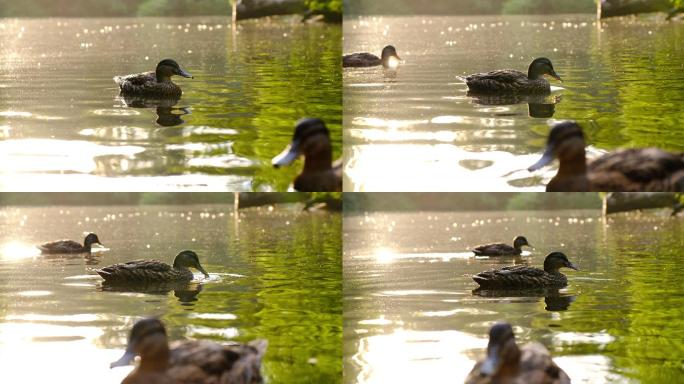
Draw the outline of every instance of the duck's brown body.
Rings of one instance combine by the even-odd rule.
[[[538,268],[526,266],[509,266],[498,269],[482,272],[473,276],[473,280],[479,284],[482,289],[518,289],[548,287],[565,287],[567,284],[567,277],[561,273],[550,273]]]
[[[493,376],[483,375],[480,370],[482,366],[483,362],[479,361],[472,370],[465,381],[466,384],[563,384],[571,384],[570,379],[566,373],[554,363],[550,354],[544,346],[538,343],[532,342],[523,346],[519,350],[520,355],[518,365],[504,367]]]
[[[333,163],[332,166],[327,163],[316,164],[312,165],[317,159],[315,158],[307,158],[302,173],[296,177],[293,186],[296,191],[317,191],[338,192],[342,192],[342,163],[341,159]]]
[[[119,87],[122,95],[134,95],[144,97],[175,98],[179,98],[183,95],[181,88],[169,79],[161,82],[157,81],[156,73],[154,71],[124,76],[117,76],[113,79]]]
[[[96,271],[107,283],[153,283],[172,282],[191,281],[193,278],[193,273],[188,269],[174,268],[167,264],[157,260],[137,260],[124,263],[119,263],[105,267]]]
[[[72,240],[60,240],[41,244],[36,247],[43,253],[41,254],[63,254],[86,253],[90,253],[92,244],[101,244],[96,234],[90,233],[84,238],[84,245]]]
[[[470,91],[481,94],[496,93],[544,94],[550,92],[550,83],[543,78],[533,79],[529,79],[527,74],[516,70],[508,69],[498,70],[485,73],[473,74],[465,77],[465,81]]]
[[[343,56],[343,67],[366,67],[377,66],[382,65],[382,61],[380,57],[377,56],[370,53],[354,53]]]

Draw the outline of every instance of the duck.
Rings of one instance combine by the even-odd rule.
[[[201,265],[198,256],[194,251],[188,250],[183,250],[175,258],[172,266],[157,260],[138,260],[115,264],[94,271],[99,275],[109,284],[142,284],[172,282],[189,282],[194,278],[193,273],[188,269],[191,267],[200,271],[207,279],[209,275]]]
[[[504,322],[499,322],[490,327],[486,358],[477,362],[465,380],[466,384],[486,384],[496,383],[525,384],[570,384],[571,380],[565,371],[555,364],[548,350],[540,343],[532,342],[520,347],[516,344],[513,330],[511,324]]]
[[[500,243],[496,243],[483,245],[473,248],[472,252],[479,256],[496,256],[519,255],[522,253],[522,247],[525,246],[531,247],[527,239],[523,236],[516,236],[513,241],[513,245],[512,247],[506,244]]]
[[[535,58],[529,66],[527,75],[520,71],[510,69],[496,70],[491,72],[472,74],[465,77],[457,76],[468,85],[469,93],[478,94],[512,93],[523,94],[544,94],[550,92],[550,84],[543,76],[548,75],[562,82],[561,78],[555,71],[551,62],[547,57]]]
[[[158,63],[155,71],[151,71],[142,73],[122,76],[115,76],[113,79],[120,89],[120,94],[126,96],[131,96],[165,98],[180,98],[182,94],[181,88],[176,84],[171,81],[171,77],[175,75],[193,79],[193,76],[181,68],[177,62],[171,59],[164,59]]]
[[[302,192],[340,192],[342,188],[342,160],[332,161],[332,149],[328,130],[324,122],[318,118],[302,118],[296,124],[294,134],[290,144],[278,155],[272,159],[272,166],[277,168],[291,164],[301,155],[305,157],[303,170],[295,179],[293,185],[295,190]]]
[[[125,352],[120,359],[110,364],[110,368],[129,365],[133,362],[136,356],[140,357],[139,364],[123,379],[122,384],[203,384],[216,383],[249,384],[264,382],[259,369],[268,344],[266,340],[258,339],[245,344],[233,343],[220,344],[209,340],[176,341],[169,345],[166,330],[161,320],[154,318],[145,318],[136,322],[131,330]]]
[[[579,270],[579,268],[568,260],[567,256],[561,252],[551,252],[546,257],[544,263],[544,269],[527,266],[509,266],[479,273],[473,276],[473,280],[483,289],[523,289],[546,288],[561,288],[567,286],[567,277],[558,271],[560,268],[565,267],[575,270]]]
[[[383,49],[380,57],[370,53],[365,52],[361,53],[354,53],[343,56],[343,67],[369,67],[382,65],[385,68],[391,68],[396,67],[397,62],[402,59],[398,55],[395,47],[391,45],[387,45]]]
[[[585,141],[582,128],[574,121],[563,121],[554,125],[549,134],[545,150],[541,158],[527,170],[533,172],[551,163],[556,158],[560,159],[558,173],[546,184],[546,191],[565,191],[569,192],[584,191],[611,192],[684,192],[684,153],[671,153],[655,148],[635,148],[618,150],[604,155],[588,163],[585,154]]]
[[[90,233],[85,237],[83,245],[73,240],[60,240],[52,242],[48,242],[37,246],[42,254],[59,254],[82,253],[90,253],[92,244],[97,244],[102,245],[98,237],[95,233]]]

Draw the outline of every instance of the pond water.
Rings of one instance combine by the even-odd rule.
[[[344,70],[344,93],[345,191],[463,191],[540,190],[555,173],[557,166],[530,174],[527,170],[541,155],[549,129],[547,123],[554,120],[575,119],[583,126],[591,154],[628,146],[654,146],[669,150],[684,151],[682,132],[684,90],[684,22],[664,22],[664,15],[636,18],[613,18],[597,24],[593,15],[557,15],[553,16],[475,16],[349,17],[344,22],[344,53],[363,52],[379,53],[384,45],[393,43],[403,61],[395,71],[373,68]],[[548,97],[529,100],[482,99],[466,96],[467,86],[455,76],[511,67],[526,72],[533,58],[547,56],[564,82],[552,80],[552,93]]]
[[[301,205],[241,210],[237,219],[230,205],[189,205],[184,206],[133,206],[2,208],[0,214],[0,354],[3,368],[3,382],[119,383],[132,367],[109,369],[109,363],[119,358],[124,350],[130,327],[141,317],[158,316],[164,321],[171,340],[198,339],[247,341],[264,337],[269,343],[262,369],[267,383],[337,382],[342,375],[341,352],[342,327],[341,238],[341,214],[301,212]],[[170,263],[181,249],[195,250],[211,278],[204,280],[196,273],[197,281],[184,290],[156,293],[102,291],[102,280],[92,271],[110,264],[143,258],[156,258]],[[94,231],[109,250],[89,256],[51,257],[36,255],[34,244],[67,237],[80,239],[85,231]]]
[[[681,218],[653,215],[616,215],[604,221],[596,211],[473,212],[475,213],[434,212],[346,214],[344,219],[345,241],[344,270],[344,370],[346,383],[421,383],[429,376],[433,382],[462,382],[477,360],[484,356],[489,328],[497,321],[505,320],[513,324],[518,344],[535,341],[543,343],[575,383],[643,382],[647,383],[669,383],[681,381],[684,336],[684,298],[680,292],[683,280],[680,266],[684,259],[681,253],[683,224]],[[582,271],[562,270],[569,280],[568,287],[546,297],[529,297],[507,294],[502,297],[481,297],[471,293],[477,286],[470,277],[475,273],[514,263],[541,266],[545,255],[554,250],[563,251]],[[512,241],[513,236],[523,234],[535,248],[527,256],[500,259],[476,258],[467,249],[483,243]]]
[[[217,191],[286,190],[302,165],[274,170],[269,162],[290,142],[296,120],[306,116],[320,117],[329,124],[335,157],[341,154],[341,25],[301,23],[295,16],[241,22],[234,33],[227,17],[196,17],[189,18],[61,19],[0,19],[0,190],[31,191],[115,191],[212,190]],[[154,70],[158,61],[167,57],[176,59],[195,79],[173,78],[185,92],[177,103],[132,102],[119,98],[113,76]]]

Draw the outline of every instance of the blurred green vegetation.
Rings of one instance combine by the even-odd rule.
[[[345,211],[412,211],[416,210],[453,211],[523,210],[590,209],[602,209],[602,201],[598,193],[346,193],[343,198]]]
[[[439,0],[428,2],[412,0],[349,0],[345,9],[346,14],[383,14],[398,15],[421,14],[545,14],[568,13],[596,13],[596,5],[595,0],[486,0]]]
[[[157,193],[147,192],[143,193],[127,192],[120,193],[0,193],[0,206],[39,206],[62,205],[68,206],[115,205],[173,205],[196,204],[233,204],[235,193]],[[282,203],[306,202],[312,198],[312,194],[304,193],[277,193],[240,193],[241,206],[249,206]]]
[[[138,16],[183,16],[206,15],[230,15],[232,7],[231,0],[67,0],[27,0],[23,1],[9,0],[0,0],[0,17],[111,17]],[[301,0],[311,12],[316,13],[341,15],[342,9],[342,0]]]

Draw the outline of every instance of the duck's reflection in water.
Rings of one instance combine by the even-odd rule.
[[[128,284],[114,284],[104,281],[101,286],[101,291],[118,292],[124,292],[141,293],[155,295],[167,296],[169,292],[173,291],[175,296],[182,304],[189,304],[198,300],[197,297],[203,288],[203,284],[195,282],[184,282],[150,283]]]
[[[568,309],[571,303],[576,300],[576,296],[571,295],[559,291],[559,289],[536,289],[514,290],[487,290],[478,288],[472,291],[473,295],[490,298],[528,298],[532,301],[538,301],[538,298],[544,297],[544,300],[546,305],[545,310],[554,312],[555,311],[564,311]]]
[[[190,108],[186,106],[182,107],[175,107],[180,99],[178,98],[148,98],[128,96],[120,96],[116,98],[123,103],[126,107],[133,108],[155,108],[157,116],[156,123],[161,126],[167,127],[172,126],[176,126],[184,123],[182,116],[191,113]]]
[[[514,94],[502,95],[483,95],[469,92],[466,94],[472,98],[474,103],[484,105],[511,105],[527,103],[529,116],[537,118],[552,118],[555,112],[555,105],[559,103],[562,99],[562,95],[558,94],[540,95],[518,95]]]

